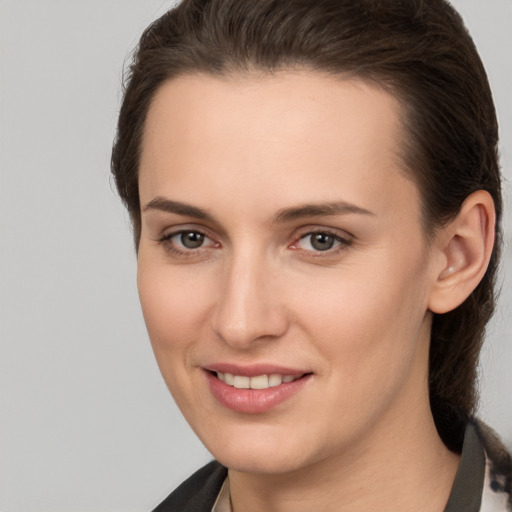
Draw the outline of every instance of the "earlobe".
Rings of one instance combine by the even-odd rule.
[[[471,294],[485,274],[492,252],[495,233],[495,212],[493,199],[487,191],[479,190],[470,195],[464,202],[458,215],[440,230],[434,243],[435,250],[440,255],[438,268],[434,270],[435,282],[430,294],[429,308],[432,312],[441,314],[455,309]]]

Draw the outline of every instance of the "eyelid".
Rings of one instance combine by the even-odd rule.
[[[293,242],[291,243],[289,247],[294,250],[301,251],[315,257],[326,257],[334,255],[341,251],[346,250],[354,241],[355,237],[347,232],[332,228],[317,226],[304,226],[294,238]],[[316,234],[323,234],[331,236],[339,242],[335,247],[323,251],[317,250],[304,249],[296,246],[298,243],[305,238]]]
[[[352,242],[356,237],[348,231],[337,228],[330,227],[318,225],[306,225],[297,230],[293,240],[297,240],[311,234],[315,234],[319,233],[326,234],[330,235],[347,242]]]
[[[222,245],[211,234],[207,228],[190,225],[179,225],[165,230],[155,241],[162,246],[168,252],[178,256],[189,257],[197,256],[199,253],[220,247]],[[172,238],[187,232],[197,233],[203,236],[211,242],[196,248],[189,248],[183,247],[172,242]]]
[[[170,239],[180,234],[194,232],[203,235],[206,239],[211,237],[203,230],[195,228],[181,228],[168,231],[158,238],[158,241],[162,242]]]
[[[191,223],[183,223],[169,226],[160,230],[161,234],[157,236],[157,241],[162,241],[170,238],[178,234],[185,232],[196,232],[201,234],[211,239],[215,239],[217,237],[212,234],[211,230],[204,226]]]

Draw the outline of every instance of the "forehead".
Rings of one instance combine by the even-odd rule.
[[[282,72],[271,75],[255,75],[218,77],[196,74],[178,77],[163,84],[154,97],[147,116],[143,139],[140,169],[140,191],[142,204],[157,195],[184,194],[184,199],[201,194],[206,202],[218,194],[235,204],[237,198],[257,207],[257,191],[266,196],[266,205],[277,201],[275,190],[285,191],[290,202],[308,202],[313,194],[315,200],[336,200],[349,193],[351,202],[368,203],[383,202],[383,196],[390,193],[397,194],[401,189],[392,190],[396,184],[401,185],[406,176],[399,156],[403,139],[400,104],[393,96],[376,86],[359,80],[346,80],[320,73],[302,70]]]
[[[354,144],[359,133],[398,148],[401,138],[401,105],[393,96],[376,85],[359,79],[346,79],[312,70],[281,71],[273,74],[256,73],[215,76],[200,73],[183,75],[163,83],[153,97],[145,124],[143,150],[149,140],[156,143],[167,137],[174,124],[180,142],[184,142],[190,133],[231,137],[243,133],[256,139],[278,135],[284,145],[295,137],[315,131],[327,136],[329,131],[335,136],[340,135],[344,124],[347,128],[338,143]],[[166,145],[173,140],[165,139]],[[167,130],[162,132],[163,124]]]

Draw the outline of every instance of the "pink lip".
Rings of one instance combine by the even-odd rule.
[[[287,383],[283,383],[277,386],[262,390],[250,389],[239,389],[225,383],[219,379],[209,371],[204,371],[210,391],[216,400],[225,407],[236,412],[250,414],[254,414],[266,412],[276,407],[289,399],[299,392],[310,379],[312,374],[307,374],[297,380]],[[246,367],[242,373],[238,366],[234,372],[232,365],[221,365],[226,373],[232,373],[236,375],[254,376],[266,374],[277,373],[284,375],[301,375],[303,372],[284,369],[285,371],[278,370],[276,366]]]

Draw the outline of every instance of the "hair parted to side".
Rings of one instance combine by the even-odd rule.
[[[465,198],[477,189],[487,190],[493,197],[497,216],[496,243],[489,267],[481,283],[466,301],[452,312],[434,317],[430,359],[430,395],[435,421],[447,446],[456,446],[460,441],[450,438],[450,424],[474,413],[477,400],[477,364],[486,325],[494,310],[494,288],[500,249],[501,188],[497,150],[498,128],[491,92],[483,65],[458,13],[444,0],[185,0],[148,27],[141,38],[128,73],[112,157],[112,170],[119,193],[131,216],[136,246],[140,237],[140,209],[138,189],[138,171],[140,148],[146,115],[153,96],[163,82],[179,75],[199,72],[214,75],[225,75],[254,71],[272,73],[291,68],[305,68],[343,77],[353,77],[373,82],[397,97],[405,109],[403,121],[407,137],[403,150],[403,163],[420,190],[425,231],[428,236],[458,213]]]

